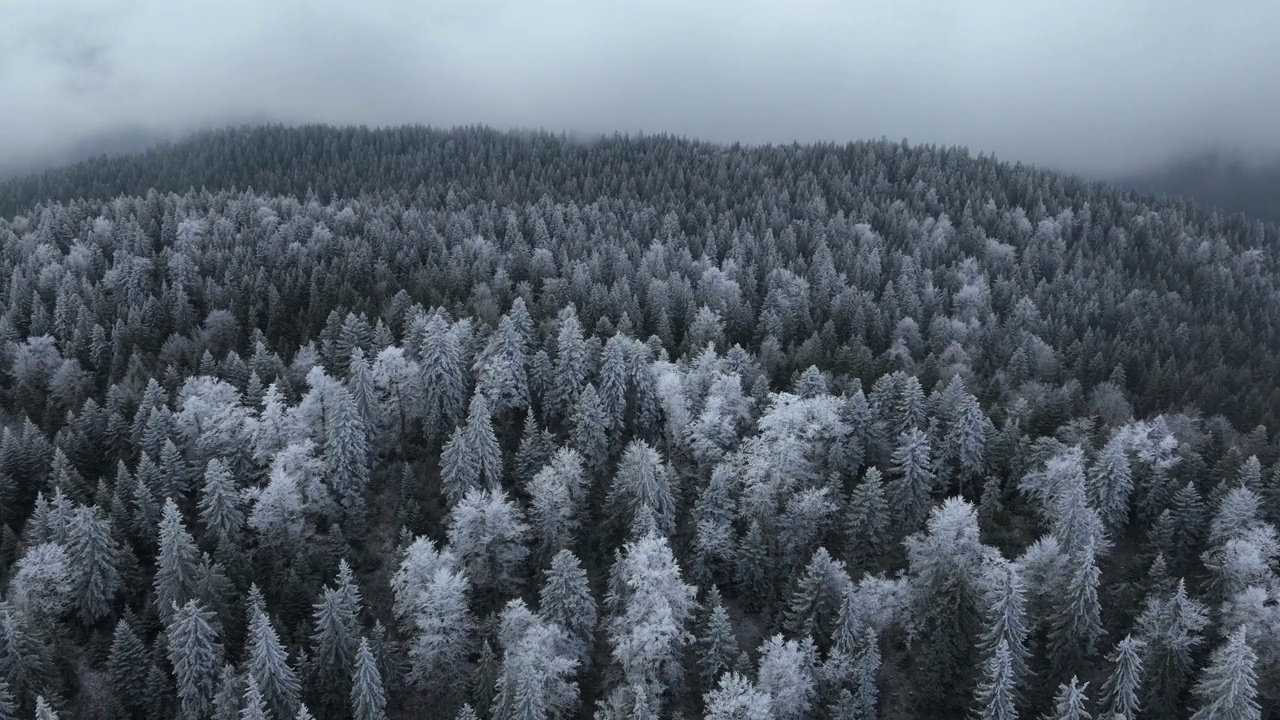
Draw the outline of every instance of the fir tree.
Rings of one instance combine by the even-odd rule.
[[[1054,672],[1060,676],[1081,669],[1081,665],[1095,653],[1097,641],[1103,632],[1098,591],[1100,572],[1094,560],[1092,547],[1086,546],[1083,551],[1072,554],[1069,558],[1071,574],[1067,579],[1063,593],[1053,600],[1053,607],[1048,619],[1049,633],[1048,648]]]
[[[213,720],[238,720],[240,712],[240,706],[243,693],[240,688],[240,679],[231,664],[224,664],[221,669],[218,680],[218,689],[213,700],[213,709],[212,716]]]
[[[1085,692],[1089,683],[1080,684],[1074,675],[1068,683],[1062,683],[1055,697],[1053,710],[1049,716],[1049,720],[1091,720],[1091,716],[1086,709],[1087,699]]]
[[[720,674],[730,669],[739,652],[737,639],[728,615],[723,606],[718,588],[712,585],[703,603],[704,615],[696,641],[699,674],[707,687],[713,686]]]
[[[558,624],[566,630],[577,651],[576,659],[585,666],[589,660],[597,622],[597,605],[589,587],[587,574],[574,554],[567,550],[561,550],[552,559],[539,595],[539,612],[547,621]]]
[[[96,508],[82,507],[75,512],[68,536],[68,552],[72,573],[74,602],[80,618],[86,625],[90,625],[108,614],[119,586],[119,577],[116,558],[118,550],[108,521],[100,516]]]
[[[351,706],[353,720],[385,720],[386,697],[379,672],[367,638],[361,638],[354,665],[354,676],[351,682]]]
[[[168,643],[168,657],[172,665],[183,717],[204,718],[210,713],[216,689],[216,672],[219,666],[221,650],[217,642],[217,634],[210,622],[214,616],[202,608],[195,600],[190,600],[182,608],[175,608],[172,620],[167,627]]]
[[[165,623],[171,622],[176,607],[181,607],[196,596],[197,584],[197,551],[193,539],[186,530],[179,511],[171,497],[166,500],[159,528],[159,553],[154,583],[155,601],[158,612]]]
[[[572,412],[585,385],[588,372],[586,345],[574,306],[566,306],[559,314],[558,319],[560,327],[557,339],[556,350],[552,376],[554,380],[551,390],[550,406],[559,417],[568,417]]]
[[[1015,720],[1019,717],[1017,709],[1018,701],[1018,681],[1013,667],[1012,656],[1007,640],[1002,637],[984,663],[983,678],[976,691],[976,701],[977,715],[981,720]]]
[[[274,717],[291,717],[296,713],[300,700],[300,685],[292,668],[289,664],[287,654],[263,609],[256,607],[252,609],[247,641],[248,647],[248,675]],[[249,704],[246,690],[246,709]]]
[[[881,473],[877,468],[871,467],[865,471],[862,481],[854,490],[849,500],[845,524],[847,543],[847,561],[852,568],[868,567],[885,552],[890,543],[889,530],[890,515],[885,496]]]
[[[675,510],[675,500],[672,484],[672,474],[655,448],[639,440],[634,440],[626,447],[609,491],[608,502],[619,522],[625,526],[631,526],[643,509],[651,512],[660,533],[667,534],[674,530]]]
[[[574,447],[582,455],[585,465],[592,473],[597,475],[603,471],[610,454],[610,445],[608,431],[608,421],[595,388],[593,384],[588,383],[581,391],[572,413],[572,442]]]
[[[1137,718],[1140,706],[1139,700],[1143,671],[1141,652],[1143,648],[1143,643],[1129,634],[1117,644],[1115,649],[1108,657],[1113,669],[1102,687],[1101,720],[1132,720]]]
[[[107,669],[113,709],[124,717],[135,717],[143,711],[146,700],[145,696],[147,669],[146,647],[136,634],[127,618],[122,618],[116,623],[107,662]]]
[[[1191,720],[1260,720],[1262,714],[1258,701],[1256,665],[1258,657],[1246,640],[1245,629],[1241,628],[1233,632],[1219,648],[1214,651],[1209,664],[1203,671],[1194,691],[1199,706]]]
[[[237,547],[241,539],[245,522],[245,515],[241,499],[237,491],[229,469],[221,459],[213,458],[207,465],[198,505],[200,523],[206,532],[215,539],[220,549],[229,550]]]
[[[888,488],[889,501],[898,513],[898,520],[895,524],[899,536],[915,531],[923,521],[928,509],[934,481],[930,448],[927,436],[918,429],[912,428],[900,434],[898,444],[893,454],[892,479]]]

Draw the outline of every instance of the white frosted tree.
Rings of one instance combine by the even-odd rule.
[[[255,606],[251,612],[247,639],[248,673],[274,717],[286,718],[295,716],[301,701],[301,689],[299,681],[289,662],[288,655],[264,610]]]
[[[627,447],[620,461],[608,494],[608,503],[618,519],[624,526],[631,526],[643,511],[651,513],[660,533],[668,534],[674,529],[675,513],[675,503],[672,472],[656,449],[640,440],[633,440]]]
[[[509,602],[500,615],[499,640],[503,650],[502,666],[496,682],[496,694],[491,715],[496,720],[524,720],[567,717],[577,704],[579,687],[572,677],[578,665],[570,638],[564,628],[529,611],[522,601],[517,599]]]
[[[506,594],[514,594],[522,579],[524,562],[528,555],[527,541],[529,529],[518,506],[510,500],[503,489],[491,490],[471,490],[450,512],[448,530],[449,544],[477,590]]]
[[[1118,644],[1108,659],[1112,665],[1112,670],[1102,687],[1102,694],[1100,720],[1133,720],[1137,718],[1140,707],[1140,691],[1143,673],[1143,667],[1141,655],[1143,642],[1127,634]]]
[[[817,651],[811,639],[806,638],[802,641],[785,640],[782,635],[775,635],[764,642],[759,651],[759,664],[757,674],[757,682],[760,689],[770,694],[773,717],[779,720],[789,720],[809,717],[816,696],[815,673],[817,662]]]
[[[597,623],[598,610],[595,598],[591,594],[587,576],[577,557],[567,550],[561,550],[552,559],[539,595],[539,614],[549,622],[558,624],[567,631],[576,651],[576,659],[584,665],[589,661]]]
[[[354,675],[351,685],[351,707],[353,720],[386,720],[386,696],[381,676],[367,638],[361,638],[354,662]]]
[[[773,720],[772,701],[769,693],[758,688],[747,678],[735,671],[721,675],[718,685],[704,695],[704,720]]]
[[[665,538],[652,533],[627,544],[612,572],[613,579],[608,600],[613,613],[606,626],[610,647],[626,684],[641,690],[638,694],[652,702],[651,711],[660,712],[657,704],[665,691],[682,673],[680,660],[683,648],[693,639],[686,626],[696,606],[696,588],[683,582],[679,568]]]
[[[181,607],[197,596],[198,582],[198,552],[193,539],[186,529],[177,506],[171,498],[166,500],[159,528],[159,553],[154,581],[155,604],[161,618],[166,623],[171,622],[175,607]]]
[[[211,623],[214,616],[193,599],[181,607],[173,609],[173,618],[166,628],[167,640],[167,654],[172,666],[183,717],[192,718],[206,718],[213,708],[213,703],[221,660],[221,649],[217,641],[217,632]]]
[[[469,608],[470,585],[465,571],[458,567],[458,562],[451,551],[437,551],[433,543],[425,538],[417,538],[407,549],[391,581],[394,599],[393,608],[408,639],[409,668],[407,678],[414,686],[431,688],[437,695],[447,698],[460,693],[469,677],[468,663],[476,622]]]
[[[1239,629],[1232,633],[1220,647],[1214,651],[1194,690],[1198,703],[1198,707],[1191,720],[1260,720],[1262,715],[1257,695],[1256,654],[1247,642],[1245,629]]]
[[[75,512],[69,530],[67,544],[69,566],[72,573],[74,604],[81,619],[86,625],[90,625],[108,614],[119,587],[120,581],[117,565],[118,547],[112,533],[110,522],[93,507],[79,507]]]
[[[581,457],[577,451],[566,448],[557,452],[548,464],[537,472],[526,488],[530,498],[529,514],[534,536],[538,539],[541,557],[546,558],[571,545],[576,538],[585,510],[587,483]]]

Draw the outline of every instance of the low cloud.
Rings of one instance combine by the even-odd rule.
[[[1241,0],[1218,4],[1177,0],[1050,0],[1030,3],[1014,0],[868,2],[860,0],[364,0],[219,0],[6,0],[0,30],[0,165],[14,167],[69,153],[95,138],[125,132],[161,136],[248,119],[285,122],[473,124],[596,132],[667,132],[720,141],[781,142],[889,137],[923,143],[961,144],[1006,158],[1096,174],[1122,173],[1186,151],[1219,146],[1252,155],[1280,151],[1280,96],[1275,75],[1280,62],[1280,2]]]

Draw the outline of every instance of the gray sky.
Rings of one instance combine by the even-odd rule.
[[[100,134],[137,130],[171,133],[253,117],[284,122],[484,124],[563,130],[670,132],[720,141],[776,142],[887,138],[961,145],[1015,159],[1093,173],[1118,172],[1206,145],[1222,145],[1252,153],[1280,150],[1280,2],[1274,0],[521,0],[0,0],[0,167],[47,158]]]

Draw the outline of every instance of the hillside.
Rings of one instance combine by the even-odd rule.
[[[1273,223],[1280,222],[1280,159],[1251,161],[1223,152],[1206,152],[1183,157],[1148,172],[1133,174],[1115,181],[1117,185],[1143,191],[1193,199],[1227,213],[1241,212],[1253,218]]]
[[[27,714],[40,700],[65,717],[561,718],[853,718],[1070,717],[1075,704],[1099,717],[1182,718],[1235,687],[1265,714],[1280,711],[1279,449],[1273,432],[1280,407],[1280,228],[947,148],[887,143],[733,148],[671,137],[577,139],[475,128],[366,130],[317,126],[214,131],[130,157],[102,158],[0,185],[0,582],[0,691]]]

